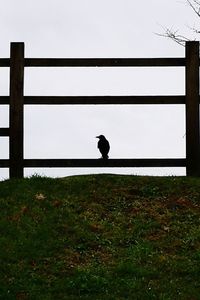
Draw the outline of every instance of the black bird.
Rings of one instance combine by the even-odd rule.
[[[100,135],[95,137],[99,139],[97,146],[99,150],[102,155],[103,160],[104,159],[108,159],[108,153],[110,149],[110,146],[108,141],[105,137],[104,135]]]

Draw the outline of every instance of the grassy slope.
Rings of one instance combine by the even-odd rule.
[[[0,261],[0,299],[106,299],[200,299],[200,179],[190,178],[162,178],[110,175],[91,175],[56,179],[33,177],[29,179],[0,182]]]

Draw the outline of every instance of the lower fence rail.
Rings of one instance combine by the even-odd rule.
[[[101,168],[101,167],[105,168],[116,167],[120,168],[135,167],[186,167],[186,158],[161,158],[157,159],[151,158],[145,159],[110,159],[106,160],[102,159],[23,159],[23,168],[81,168]],[[0,159],[0,168],[10,168],[10,163],[9,159]]]

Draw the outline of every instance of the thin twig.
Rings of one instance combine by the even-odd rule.
[[[186,36],[179,34],[179,32],[178,30],[174,30],[171,28],[164,27],[162,26],[164,33],[155,33],[159,36],[172,39],[174,41],[178,44],[182,46],[185,46],[185,42],[193,40],[194,42],[196,39],[187,38]],[[185,0],[189,7],[194,11],[196,15],[200,18],[200,0]],[[188,27],[192,32],[196,34],[200,34],[200,30],[194,27],[189,27],[188,25]]]
[[[196,0],[191,0],[193,1],[189,0],[186,0],[186,1],[188,4],[193,10],[197,15],[199,18],[200,16],[200,1]]]

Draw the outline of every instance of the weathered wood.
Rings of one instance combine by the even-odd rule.
[[[33,104],[42,105],[56,105],[60,104],[77,105],[88,105],[92,104],[101,105],[118,104],[123,105],[136,104],[138,105],[143,104],[147,105],[154,104],[185,104],[185,96],[24,96],[24,104],[28,104],[35,105]]]
[[[0,128],[0,136],[9,136],[10,132],[10,129],[8,128]]]
[[[200,148],[199,115],[199,42],[193,41],[195,42],[187,42],[186,45],[186,156],[187,160],[186,167],[186,171],[188,176],[200,176]]]
[[[100,159],[25,159],[24,162],[24,167],[50,167],[88,167],[86,168],[95,167],[150,167],[183,167],[187,164],[185,159],[166,159],[162,158],[164,159],[110,159],[106,160]]]
[[[10,159],[10,178],[18,178],[23,177],[23,95],[24,73],[24,43],[11,43],[11,48],[10,71],[10,109],[9,113],[10,127],[10,141],[9,145]]]
[[[185,66],[185,58],[66,58],[25,58],[25,66],[28,67],[172,67]]]

